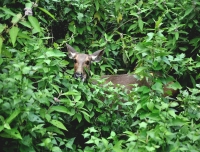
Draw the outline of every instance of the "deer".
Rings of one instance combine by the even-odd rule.
[[[69,58],[74,60],[74,78],[78,79],[78,78],[82,80],[84,83],[88,78],[88,72],[90,69],[90,64],[93,62],[99,62],[101,59],[104,53],[104,50],[99,50],[89,55],[89,54],[80,53],[76,51],[73,47],[68,44],[66,44],[68,52],[68,56]],[[101,78],[106,80],[105,81],[104,83],[107,83],[112,82],[113,85],[122,85],[127,89],[130,91],[131,91],[135,84],[139,86],[145,86],[150,87],[152,84],[152,82],[150,82],[143,78],[144,79],[139,79],[137,75],[133,74],[121,74],[117,75],[105,75],[101,76]],[[170,88],[170,84],[174,82],[169,82],[169,83],[163,86],[163,96],[173,96],[177,94],[178,90],[173,90],[175,89]]]

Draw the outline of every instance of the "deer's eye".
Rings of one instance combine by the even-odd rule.
[[[74,63],[77,63],[77,61],[78,60],[74,59]]]
[[[85,64],[88,65],[91,63],[88,61],[86,61]]]

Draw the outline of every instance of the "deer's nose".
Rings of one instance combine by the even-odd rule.
[[[83,74],[81,73],[76,73],[78,72],[74,73],[74,77],[77,78],[81,78],[82,79],[83,78]]]

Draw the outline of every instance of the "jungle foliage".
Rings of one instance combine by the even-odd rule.
[[[199,52],[200,48],[200,2],[196,0],[63,0],[26,1],[22,0],[6,0],[0,2],[0,110],[0,134],[1,150],[5,152],[41,152],[45,151],[60,152],[141,152],[198,152],[200,148],[200,76],[199,72],[200,62]],[[67,57],[66,42],[80,52],[91,53],[102,48],[106,51],[101,62],[92,64],[90,75],[100,83],[101,81],[98,75],[109,74],[134,73],[143,78],[150,79],[154,84],[150,87],[135,87],[129,94],[121,87],[105,86],[100,88],[98,84],[86,83],[73,79],[73,62]],[[172,80],[175,82],[172,87],[179,90],[179,94],[175,97],[162,97],[163,91],[162,86]],[[150,72],[162,74],[152,76]]]

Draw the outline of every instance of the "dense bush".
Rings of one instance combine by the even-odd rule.
[[[200,29],[199,20],[200,2],[193,0],[184,0],[180,1],[170,0],[145,1],[127,0],[102,0],[98,1],[86,0],[48,0],[32,2],[20,0],[18,2],[7,0],[0,3],[0,60],[0,132],[1,150],[6,152],[49,151],[82,151],[86,152],[95,151],[131,151],[157,151],[170,152],[185,151],[198,152],[200,148],[200,127],[199,123],[200,113],[199,101],[200,101],[199,69],[200,65],[199,51],[200,47],[199,40]],[[73,63],[67,56],[65,43],[72,45],[77,51],[91,53],[99,49],[105,49],[104,57],[101,62],[92,65],[90,73],[97,82],[102,83],[98,76],[94,75],[129,73],[134,73],[143,78],[150,79],[154,84],[150,87],[135,87],[129,95],[122,87],[115,87],[108,85],[100,88],[98,84],[85,83],[72,79]],[[180,90],[178,97],[162,97],[163,90],[162,86],[172,80],[176,83],[172,87]],[[158,76],[151,76],[150,72],[162,74]]]

